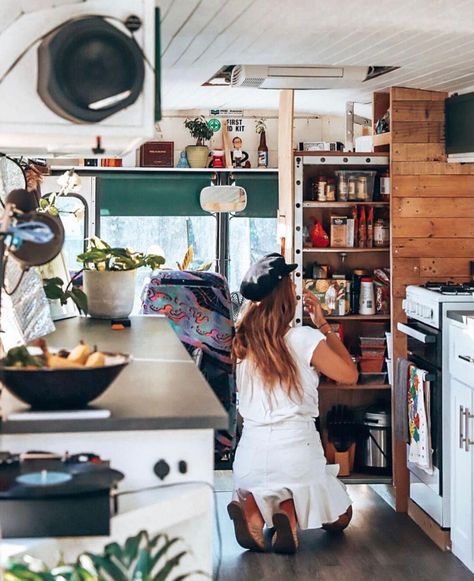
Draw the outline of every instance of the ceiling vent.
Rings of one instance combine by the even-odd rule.
[[[356,87],[361,83],[391,71],[398,67],[341,66],[287,66],[273,65],[269,66],[261,65],[237,65],[232,68],[231,79],[231,87],[244,87],[266,89],[301,89],[305,90],[332,89],[343,89]]]

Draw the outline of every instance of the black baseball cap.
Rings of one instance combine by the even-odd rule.
[[[259,301],[269,295],[284,277],[288,275],[297,268],[297,264],[286,263],[285,259],[280,253],[272,253],[263,257],[251,266],[245,275],[241,283],[240,292],[244,298],[254,301]]]

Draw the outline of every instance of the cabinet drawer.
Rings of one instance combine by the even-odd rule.
[[[455,378],[473,388],[474,388],[474,329],[450,325],[449,352],[449,370],[451,375]]]

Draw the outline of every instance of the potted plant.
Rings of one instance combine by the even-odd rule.
[[[196,145],[190,145],[186,146],[186,154],[189,164],[193,168],[204,168],[208,166],[209,150],[204,142],[211,139],[214,133],[214,132],[208,125],[204,117],[202,115],[193,119],[186,119],[184,122],[185,127],[188,129],[192,137],[196,139]]]
[[[147,254],[136,252],[128,248],[112,247],[104,241],[97,237],[92,237],[89,241],[88,250],[77,257],[78,262],[83,263],[84,288],[87,298],[89,315],[96,318],[118,319],[127,317],[132,310],[135,296],[135,289],[136,269],[145,266],[155,269],[165,263],[164,257],[153,254]]]
[[[128,537],[123,545],[113,542],[105,546],[101,554],[85,552],[79,555],[74,563],[68,564],[61,562],[51,569],[42,561],[29,555],[10,559],[4,567],[4,577],[6,581],[137,581],[167,580],[180,566],[185,557],[192,557],[189,550],[179,538],[160,533],[152,537],[144,529],[134,536]],[[178,574],[174,579],[184,580],[192,577],[209,578],[203,571],[196,570]]]

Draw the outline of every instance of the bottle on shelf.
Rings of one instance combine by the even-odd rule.
[[[374,234],[374,209],[372,206],[368,209],[366,225],[367,227],[367,238],[366,247],[368,248],[372,248],[373,246]]]
[[[258,149],[258,167],[268,167],[268,148],[266,142],[266,132],[262,131],[260,134],[260,141]]]
[[[381,174],[380,179],[380,200],[383,202],[390,202],[390,174],[388,170]]]
[[[349,187],[347,178],[344,171],[336,171],[337,179],[337,200],[341,202],[348,201],[348,187]]]
[[[361,280],[361,279],[368,275],[368,270],[364,269],[354,269],[353,271],[351,288],[350,303],[350,310],[353,314],[357,314],[359,311]]]
[[[359,314],[364,315],[375,315],[375,310],[374,287],[373,278],[364,276],[361,280],[359,307]]]
[[[389,225],[388,220],[383,218],[379,218],[375,221],[374,228],[374,236],[373,241],[375,247],[388,247],[390,243],[390,236]]]
[[[366,217],[365,208],[363,205],[360,209],[358,225],[358,248],[365,248],[367,241],[367,232]]]

